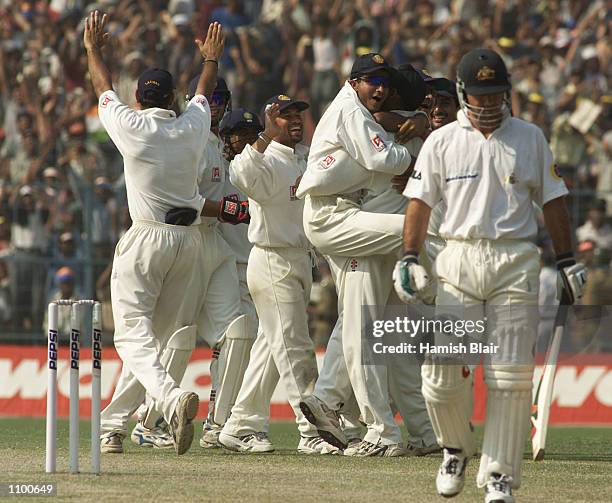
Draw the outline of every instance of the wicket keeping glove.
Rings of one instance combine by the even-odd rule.
[[[219,221],[236,225],[241,223],[248,224],[250,221],[249,205],[248,201],[240,201],[236,196],[232,195],[233,196],[227,196],[222,198],[221,203],[220,212],[218,217]]]
[[[558,271],[557,282],[557,297],[560,301],[565,300],[567,304],[571,305],[583,296],[584,287],[587,279],[587,270],[584,264],[577,263],[572,253],[567,253],[557,256],[557,267]]]
[[[428,286],[429,279],[425,268],[418,263],[418,255],[413,252],[407,252],[403,258],[396,263],[393,273],[394,288],[397,294],[402,301],[409,304],[415,303],[420,300],[419,294]]]

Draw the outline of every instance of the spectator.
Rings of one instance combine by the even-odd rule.
[[[44,285],[44,263],[41,259],[47,255],[49,214],[43,197],[29,185],[23,185],[17,192],[13,200],[13,211],[11,229],[11,243],[14,250],[11,267],[12,299],[15,322],[21,327],[27,329],[37,329],[41,327],[43,305]]]
[[[48,302],[59,300],[76,300],[82,298],[81,294],[75,287],[75,272],[69,267],[65,266],[55,270],[54,277],[55,288],[47,299]],[[58,331],[58,335],[61,345],[70,341],[70,330],[71,326],[70,319],[70,309],[59,309],[57,323]],[[45,309],[44,323],[45,331],[48,327],[48,315]]]
[[[595,243],[596,246],[603,250],[612,251],[612,228],[609,224],[605,222],[606,218],[606,202],[603,200],[596,200],[589,208],[587,221],[580,227],[576,231],[578,241],[585,241],[589,240]]]

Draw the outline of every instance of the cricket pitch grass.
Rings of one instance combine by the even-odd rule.
[[[68,425],[66,420],[58,420],[58,474],[44,473],[45,441],[44,419],[11,419],[1,418],[0,483],[57,483],[57,496],[49,499],[59,501],[136,502],[154,501],[275,502],[414,502],[418,503],[447,501],[436,494],[434,478],[441,459],[440,455],[417,458],[357,458],[299,455],[296,450],[299,437],[294,423],[276,422],[271,425],[270,438],[277,449],[274,453],[263,455],[234,454],[220,449],[204,450],[198,444],[202,422],[197,421],[195,442],[189,452],[179,457],[173,452],[136,447],[128,438],[124,441],[125,454],[102,454],[102,474],[98,476],[88,474],[72,475],[68,473]],[[612,428],[550,428],[545,461],[535,463],[530,460],[530,449],[526,449],[522,488],[515,493],[517,502],[612,502]],[[453,502],[483,502],[483,491],[476,488],[475,479],[478,468],[478,458],[468,464],[465,490]],[[80,469],[89,471],[89,422],[83,421],[80,428],[81,438]],[[50,500],[46,498],[26,497],[28,501]]]

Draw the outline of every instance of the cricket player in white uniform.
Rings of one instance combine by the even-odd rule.
[[[393,290],[387,276],[391,273],[396,256],[400,252],[403,217],[397,214],[382,214],[363,211],[360,206],[364,189],[373,188],[376,192],[395,175],[403,174],[410,168],[412,157],[408,149],[400,144],[409,129],[414,128],[414,121],[406,121],[392,142],[371,114],[380,110],[390,91],[392,69],[379,54],[368,54],[355,59],[350,78],[324,114],[315,131],[308,161],[308,168],[300,184],[297,196],[305,197],[304,224],[306,234],[313,245],[328,258],[336,279],[340,302],[343,308],[342,346],[353,390],[368,430],[354,456],[395,456],[404,454],[400,427],[396,424],[389,400],[387,368],[380,365],[362,365],[362,306],[372,306],[371,318],[380,318]],[[341,448],[346,447],[346,440],[333,418],[333,412],[315,398],[301,402],[302,409],[328,442]]]
[[[203,289],[200,313],[198,319],[198,333],[213,350],[213,359],[211,363],[211,388],[208,417],[204,423],[200,447],[213,448],[218,446],[217,439],[236,399],[248,361],[250,351],[256,335],[257,326],[249,327],[252,322],[242,309],[238,271],[234,252],[225,240],[220,229],[219,221],[231,221],[224,213],[228,209],[238,208],[238,215],[245,215],[239,223],[248,224],[248,208],[248,203],[242,203],[236,198],[226,196],[226,184],[228,163],[224,156],[224,143],[219,134],[219,123],[230,102],[231,95],[223,78],[218,80],[211,104],[212,119],[211,132],[200,167],[199,182],[200,194],[205,197],[204,215],[208,215],[199,227],[203,242],[202,264],[206,272],[202,282]],[[195,89],[193,80],[187,95]]]
[[[406,213],[404,240],[405,254],[394,270],[395,288],[402,299],[413,301],[425,284],[426,273],[416,260],[425,238],[431,208],[443,199],[448,208],[439,232],[448,244],[437,257],[436,272],[438,277],[437,306],[510,306],[516,315],[511,324],[493,327],[500,341],[513,348],[510,358],[500,363],[497,357],[485,358],[484,375],[488,391],[487,418],[477,485],[485,488],[485,503],[513,503],[512,489],[520,487],[523,449],[528,428],[532,389],[534,330],[528,323],[529,307],[538,305],[539,255],[533,241],[537,228],[533,203],[542,207],[545,221],[557,253],[560,289],[569,303],[582,296],[586,268],[573,259],[570,226],[564,198],[567,190],[554,165],[551,151],[541,130],[535,126],[510,116],[508,97],[511,86],[505,64],[498,54],[488,49],[475,49],[464,56],[458,66],[457,91],[461,107],[456,121],[432,133],[426,141],[417,160],[414,173],[404,193],[410,200]],[[455,496],[463,489],[467,462],[476,450],[471,424],[471,382],[469,368],[464,365],[441,364],[437,358],[429,356],[422,368],[423,392],[438,441],[444,448],[444,459],[436,479],[437,490],[443,497]]]
[[[302,113],[309,105],[279,94],[268,100],[266,111],[266,128],[253,145],[246,145],[230,164],[230,181],[242,192],[248,196],[252,219],[249,226],[249,239],[253,245],[248,263],[247,278],[249,289],[257,310],[261,332],[253,347],[250,360],[238,398],[219,437],[219,443],[227,449],[239,452],[270,452],[275,449],[267,436],[267,421],[272,394],[279,380],[285,387],[289,402],[295,413],[301,437],[298,448],[299,452],[314,453],[325,443],[317,434],[316,430],[304,417],[299,408],[299,401],[312,393],[318,373],[314,346],[308,331],[307,310],[312,280],[312,250],[303,230],[302,220],[303,202],[296,197],[296,191],[306,167],[307,148],[300,144],[303,134],[303,122]]]
[[[233,226],[241,223],[248,224],[248,203],[225,196],[225,182],[227,175],[227,162],[223,156],[223,142],[218,135],[220,118],[230,105],[231,95],[224,80],[219,77],[210,99],[211,115],[211,131],[204,143],[204,152],[199,165],[198,179],[199,193],[205,198],[199,228],[202,240],[200,263],[202,274],[188,295],[199,299],[199,314],[197,318],[197,334],[214,350],[210,369],[211,387],[208,417],[204,423],[200,446],[204,448],[216,448],[218,434],[228,416],[241,384],[251,347],[256,335],[257,325],[250,328],[249,318],[243,313],[235,255],[221,234],[219,222],[224,222],[223,226]],[[163,427],[159,427],[160,415],[151,404],[147,404],[144,411],[139,411],[142,420],[136,425],[132,434],[132,440],[139,445],[163,448],[166,441]],[[192,333],[189,338],[182,338],[180,347],[168,346],[163,359],[171,363],[171,371],[178,382],[182,378],[189,362],[189,356],[196,343],[196,334]],[[191,100],[198,83],[197,76],[188,85],[187,99]]]
[[[133,110],[121,102],[113,90],[110,73],[102,58],[101,48],[109,37],[105,31],[106,17],[95,11],[86,19],[84,38],[92,84],[99,99],[98,112],[102,123],[123,157],[129,209],[133,224],[116,246],[111,279],[112,306],[115,325],[114,345],[124,364],[121,377],[109,406],[102,412],[102,452],[121,452],[127,419],[148,393],[158,406],[170,428],[177,454],[185,453],[192,443],[194,430],[192,421],[197,413],[199,402],[197,395],[182,389],[160,361],[160,354],[173,334],[192,331],[196,313],[193,300],[185,296],[201,244],[196,224],[204,202],[195,187],[201,149],[197,146],[210,127],[210,109],[203,93],[211,93],[216,77],[216,63],[205,62],[196,95],[179,119],[169,108],[174,100],[172,76],[164,70],[154,69],[145,71],[139,79],[137,93],[138,110]],[[205,42],[197,41],[205,60],[218,58],[222,52],[224,40],[220,24],[210,25]]]
[[[359,416],[359,412],[354,413],[352,403],[356,404],[343,354],[342,343],[342,303],[338,303],[338,320],[328,343],[323,363],[313,395],[329,409],[342,412],[342,429],[347,439],[346,455],[351,455],[358,447],[359,426],[356,420]],[[421,392],[420,368],[415,365],[407,365],[400,369],[394,368],[389,373],[389,392],[395,408],[399,409],[409,435],[406,453],[410,455],[426,455],[440,450],[435,438]],[[403,111],[416,109],[423,100],[425,93],[425,82],[409,64],[399,68],[398,93],[388,97],[384,104],[383,110],[400,110],[396,113],[378,112],[373,115],[378,121],[382,113],[389,124],[389,129],[395,131],[399,125],[405,121],[405,116],[412,116]],[[399,191],[392,187],[392,174],[387,179],[366,191],[360,208],[364,211],[379,213],[404,213],[407,200],[401,195],[408,177],[404,177],[404,184]],[[422,142],[421,138],[415,138],[408,143],[409,152],[415,159]],[[392,135],[387,135],[382,139],[386,142],[394,141]]]
[[[219,228],[225,240],[230,247],[236,259],[236,263],[240,285],[241,311],[248,316],[248,325],[253,341],[256,337],[259,323],[255,307],[248,289],[247,278],[247,269],[248,259],[252,246],[248,239],[248,225],[224,225]],[[258,135],[264,129],[257,115],[253,112],[242,109],[237,109],[226,113],[219,126],[219,133],[225,144],[224,155],[226,161],[231,162],[244,148],[248,144],[254,144]],[[226,169],[225,196],[242,201],[249,199],[243,194],[231,183],[229,176],[229,169]]]

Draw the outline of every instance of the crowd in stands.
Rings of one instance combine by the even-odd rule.
[[[346,78],[356,55],[379,51],[395,65],[408,62],[432,75],[454,79],[459,57],[474,47],[487,46],[501,53],[511,73],[513,114],[539,125],[548,137],[558,166],[572,192],[568,202],[576,233],[578,252],[593,270],[603,270],[588,302],[612,305],[612,287],[609,268],[612,250],[612,106],[610,83],[612,20],[612,0],[100,0],[94,3],[82,0],[0,0],[0,332],[41,331],[48,300],[73,296],[108,298],[108,280],[114,245],[130,225],[121,159],[97,118],[97,101],[88,78],[82,39],[85,14],[97,8],[108,13],[113,41],[106,47],[116,89],[124,102],[134,104],[137,77],[147,67],[166,68],[174,75],[179,112],[189,80],[197,74],[201,60],[193,41],[212,20],[221,22],[228,35],[220,70],[232,93],[232,104],[258,111],[269,96],[281,92],[312,103],[306,119],[309,133]],[[317,341],[324,342],[335,319],[335,299],[330,274],[323,269],[313,295],[312,323]],[[547,248],[545,236],[539,244]]]

